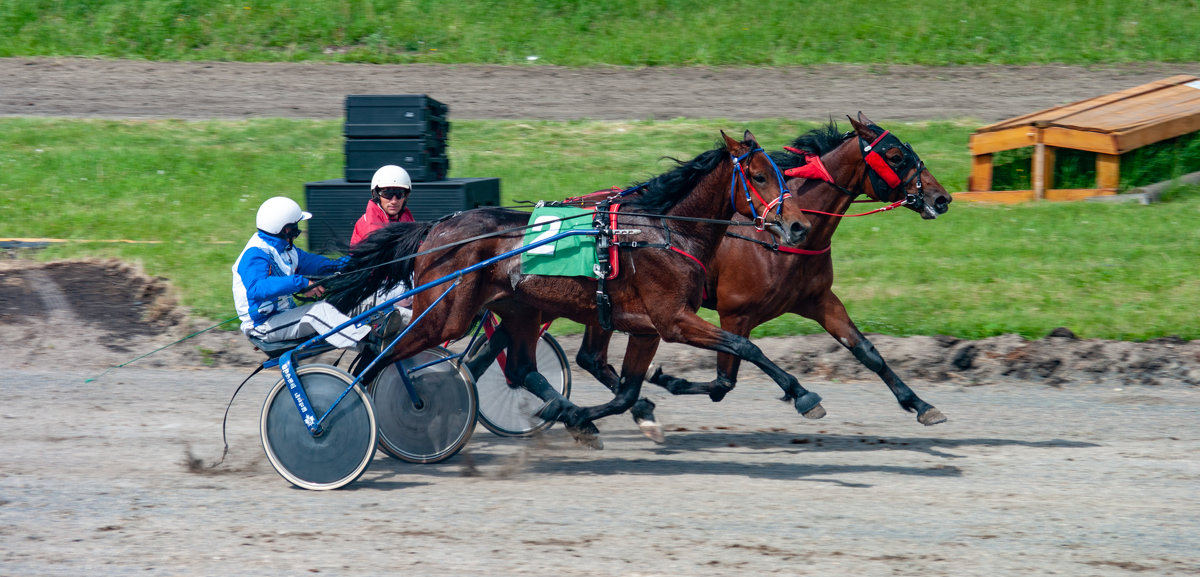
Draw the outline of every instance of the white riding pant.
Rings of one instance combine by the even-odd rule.
[[[351,311],[351,315],[357,315],[382,303],[397,297],[409,290],[405,283],[401,283],[387,291],[381,290],[364,300]],[[412,296],[401,301],[394,303],[393,307],[404,320],[405,325],[412,316],[411,304],[412,302]]]
[[[297,339],[325,333],[351,319],[326,301],[317,301],[286,310],[270,317],[263,323],[249,329],[246,334],[267,342],[271,342]],[[326,338],[327,343],[337,348],[349,348],[354,346],[372,330],[369,325],[351,325]]]

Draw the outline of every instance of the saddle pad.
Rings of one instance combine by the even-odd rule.
[[[594,268],[597,263],[595,235],[572,235],[522,253],[522,272],[526,274],[550,276],[583,276],[594,277]],[[573,207],[537,207],[531,215],[523,246],[548,238],[565,231],[576,229],[593,230],[592,217],[594,211]]]

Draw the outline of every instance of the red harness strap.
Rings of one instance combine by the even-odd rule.
[[[776,247],[778,251],[792,254],[811,255],[818,255],[828,253],[831,249],[831,244],[823,249],[819,250],[814,250],[802,249],[785,246],[778,246]]]
[[[609,261],[611,269],[605,280],[612,280],[618,277],[619,270],[618,247],[616,242],[612,242],[609,247]],[[610,230],[617,230],[618,227],[617,222],[618,209],[620,205],[619,203],[613,203],[610,209]]]

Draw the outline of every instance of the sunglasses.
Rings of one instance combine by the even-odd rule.
[[[409,189],[380,189],[377,193],[381,198],[390,200],[391,199],[399,197],[405,197],[410,193]]]

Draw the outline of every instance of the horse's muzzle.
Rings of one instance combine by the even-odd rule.
[[[949,205],[953,198],[947,194],[938,194],[934,199],[932,204],[926,202],[922,198],[919,211],[923,219],[929,220],[936,219],[938,215],[945,214],[949,209]]]
[[[766,224],[765,228],[770,232],[777,237],[779,243],[787,246],[798,247],[805,242],[809,230],[809,226],[799,221],[794,221],[789,224],[776,221]]]

